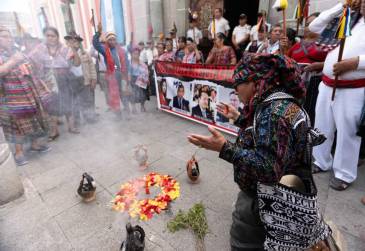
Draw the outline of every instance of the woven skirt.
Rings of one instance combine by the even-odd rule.
[[[250,198],[245,192],[239,192],[235,207],[235,210],[232,214],[232,220],[233,220],[230,232],[231,238],[230,242],[232,251],[259,251],[263,250],[263,244],[265,240],[265,230],[263,225],[260,219],[257,199]]]
[[[44,115],[35,114],[26,117],[18,118],[12,115],[6,114],[5,112],[1,112],[0,117],[0,124],[3,128],[4,134],[6,139],[9,143],[20,144],[24,144],[27,140],[31,140],[47,136],[48,126],[47,122],[48,118]]]

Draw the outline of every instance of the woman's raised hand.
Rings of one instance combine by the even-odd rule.
[[[240,112],[233,106],[229,104],[224,103],[220,102],[222,103],[217,104],[217,111],[225,117],[229,119],[236,120],[237,120],[240,115]]]

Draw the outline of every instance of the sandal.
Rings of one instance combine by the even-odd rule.
[[[331,177],[330,183],[330,187],[335,190],[338,191],[343,191],[347,189],[351,184],[341,180],[334,177],[332,179]]]
[[[58,133],[52,136],[49,136],[48,139],[49,142],[54,141],[61,135]]]
[[[76,128],[72,128],[74,129],[69,129],[69,133],[74,134],[80,134],[80,131]]]
[[[314,163],[312,165],[312,174],[323,173],[327,171],[321,169],[319,166]]]
[[[32,147],[30,148],[30,152],[37,153],[46,153],[50,151],[51,151],[51,147],[43,145],[44,146],[40,146],[36,148]]]
[[[14,156],[14,159],[17,166],[23,166],[28,164],[29,162],[24,155],[20,155],[22,156]]]

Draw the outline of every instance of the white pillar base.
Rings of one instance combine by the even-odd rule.
[[[0,145],[0,206],[7,203],[20,197],[24,192],[24,188],[16,169],[16,165],[11,152],[10,152],[8,144],[4,143]]]

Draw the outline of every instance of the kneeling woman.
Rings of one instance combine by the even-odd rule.
[[[305,152],[310,122],[305,120],[305,114],[300,105],[303,101],[305,91],[301,79],[299,69],[295,62],[286,57],[278,55],[264,55],[246,54],[236,67],[234,75],[235,87],[239,97],[245,106],[242,115],[232,105],[222,104],[217,106],[218,111],[229,119],[233,119],[240,129],[237,140],[234,144],[226,140],[223,135],[212,128],[208,128],[213,136],[190,135],[188,138],[191,143],[209,150],[220,152],[220,157],[234,165],[234,180],[240,187],[231,229],[231,247],[233,251],[244,250],[263,250],[266,234],[264,225],[259,216],[258,193],[258,183],[270,185],[278,184],[283,176],[303,167],[310,169],[310,163]]]

